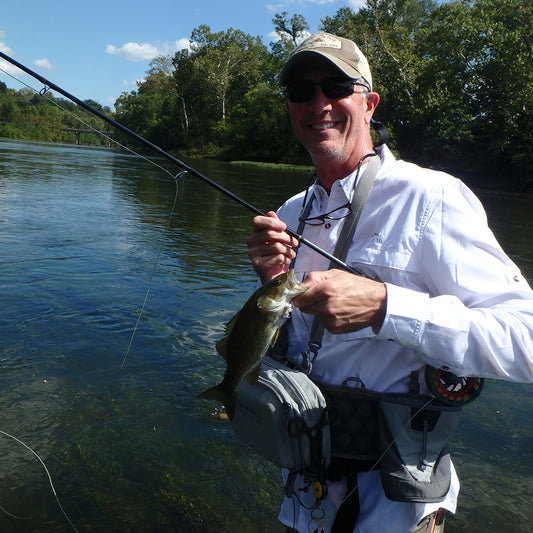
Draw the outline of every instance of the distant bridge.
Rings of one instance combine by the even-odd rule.
[[[111,143],[110,139],[112,135],[112,132],[100,132],[93,130],[86,130],[71,128],[62,128],[62,132],[63,131],[71,132],[75,134],[75,144],[80,146],[80,136],[82,133],[87,134],[94,134],[103,136],[107,138],[107,148],[111,147]]]

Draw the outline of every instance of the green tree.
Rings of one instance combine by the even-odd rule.
[[[476,85],[472,100],[474,121],[473,132],[480,146],[486,145],[489,150],[491,158],[519,171],[523,175],[529,176],[529,181],[533,184],[533,154],[531,150],[531,144],[533,140],[533,3],[515,0],[478,0],[472,7],[472,23],[478,37],[478,48],[481,56],[474,66]]]
[[[181,144],[178,139],[179,109],[177,103],[177,89],[173,77],[172,58],[160,56],[151,61],[149,69],[144,80],[138,83],[138,89],[129,93],[123,93],[115,103],[116,117],[119,122],[164,149],[175,148]],[[123,140],[128,143],[128,138]]]
[[[289,19],[289,15],[286,11],[280,14],[276,14],[273,20],[274,30],[278,37],[277,41],[271,43],[272,54],[277,61],[278,71],[282,66],[294,48],[309,35],[309,26],[304,17],[299,14],[295,14]]]
[[[403,141],[413,136],[414,129],[423,129],[432,141],[421,142],[423,147],[447,167],[479,174],[488,174],[506,169],[505,174],[525,177],[533,172],[533,160],[529,148],[533,129],[532,100],[533,82],[532,31],[533,5],[515,0],[477,0],[473,5],[461,0],[438,6],[417,35],[418,55],[424,59],[417,78],[418,91],[415,112]]]
[[[16,106],[12,98],[4,98],[0,97],[0,122],[7,123],[12,122],[14,114],[16,110]]]
[[[217,140],[220,133],[226,131],[226,123],[235,105],[240,102],[248,90],[259,83],[268,80],[269,72],[265,67],[268,63],[269,58],[267,50],[258,37],[253,37],[231,28],[226,31],[212,33],[209,26],[202,25],[192,32],[190,49],[176,54],[173,59],[174,71],[174,81],[178,89],[177,93],[189,125],[189,132],[195,142],[202,141],[206,144]]]
[[[281,162],[297,162],[304,161],[308,164],[308,159],[293,134],[282,96],[279,92],[274,92],[265,82],[251,89],[234,109],[224,139],[226,147],[223,155],[229,159],[242,159]]]
[[[367,6],[356,13],[346,8],[339,10],[335,17],[323,19],[323,30],[354,39],[367,56],[371,65],[375,90],[380,93],[382,99],[375,115],[390,127],[402,157],[433,166],[468,174],[496,174],[505,168],[506,174],[513,173],[525,181],[533,172],[531,149],[533,77],[533,4],[519,0],[460,0],[439,4],[426,0],[367,0]]]

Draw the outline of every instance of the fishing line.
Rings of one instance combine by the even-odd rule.
[[[374,465],[370,468],[363,478],[356,485],[344,498],[339,506],[343,505],[358,489],[366,480],[371,473],[376,470],[378,466],[380,461],[384,458],[387,453],[413,421],[431,402],[435,401],[435,397],[430,397],[426,403],[421,407],[410,417],[406,423],[397,434],[394,438],[385,449],[381,455],[376,461]]]
[[[51,89],[58,92],[79,106],[93,114],[168,160],[172,162],[189,174],[200,179],[209,185],[257,215],[266,216],[266,214],[225,188],[205,176],[193,168],[163,150],[146,139],[81,100],[32,70],[0,51],[0,57],[22,70],[45,85],[44,91]],[[356,270],[291,229],[287,228],[285,232],[296,239],[302,244],[310,248],[344,270],[357,275],[359,274]]]
[[[47,474],[49,483],[57,504],[63,515],[67,521],[74,531],[78,533],[77,529],[63,508],[60,501],[56,491],[49,471],[44,462],[38,454],[30,447],[22,441],[16,437],[4,431],[0,430],[0,434],[1,434],[15,441],[21,445],[33,454],[38,460],[41,464]],[[10,516],[17,518],[22,518],[11,514],[12,513],[6,513]]]
[[[162,252],[163,244],[161,243],[152,271],[146,293],[133,330],[120,368],[123,369],[126,360],[129,354],[138,326],[143,315],[144,309],[147,302],[156,270],[158,266],[160,257]],[[174,180],[176,184],[175,194],[173,203],[166,227],[165,232],[169,231],[178,196],[179,188],[179,179],[188,172],[187,171],[183,171],[174,176]]]
[[[40,90],[37,89],[0,67],[0,71],[16,81],[22,85],[47,99],[51,103],[76,120],[82,125],[105,138],[110,142],[153,165],[168,174],[174,178],[174,175],[169,170],[147,157],[135,151],[131,148],[121,143],[117,140],[103,132],[86,122],[80,117],[61,105],[60,102],[52,100],[47,93],[50,88],[46,85]]]
[[[27,520],[31,517],[22,517],[9,512],[5,508],[0,505],[0,511],[1,511],[8,516],[15,519],[20,520]]]
[[[86,122],[80,117],[76,115],[56,101],[52,100],[47,94],[49,87],[45,85],[45,87],[39,91],[36,89],[0,67],[0,71],[36,93],[47,99],[50,103],[54,105],[86,127],[102,136],[112,143],[142,159],[168,174],[174,179],[176,186],[174,199],[170,214],[165,228],[165,232],[169,230],[173,214],[176,206],[178,195],[178,182],[181,177],[187,173],[185,170],[174,176],[170,171],[149,158],[120,143],[115,139]],[[120,369],[123,369],[126,360],[129,354],[138,326],[143,315],[144,309],[148,299],[155,273],[159,263],[159,259],[162,252],[163,244],[161,243],[151,274],[148,285],[142,305],[137,317]]]

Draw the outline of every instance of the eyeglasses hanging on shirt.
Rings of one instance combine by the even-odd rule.
[[[335,221],[343,219],[350,215],[352,211],[351,203],[348,202],[344,205],[336,208],[324,214],[313,217],[304,218],[303,219],[301,215],[298,220],[303,224],[314,225],[320,225],[325,224],[326,220]]]
[[[301,210],[298,219],[300,224],[299,233],[303,232],[303,224],[318,226],[324,224],[329,227],[326,221],[335,221],[344,219],[352,214],[352,204],[354,197],[355,191],[359,182],[359,178],[363,162],[366,158],[376,156],[375,151],[362,157],[358,164],[357,169],[349,199],[345,204],[326,213],[312,217],[308,216],[311,210],[312,200],[308,203],[307,201],[312,183],[317,184],[318,181],[316,173],[313,173],[308,183],[303,200]],[[369,193],[365,192],[366,196]]]

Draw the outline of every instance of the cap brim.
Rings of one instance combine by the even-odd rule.
[[[298,65],[302,61],[306,58],[314,56],[319,56],[324,58],[327,60],[347,76],[354,79],[361,77],[361,73],[348,64],[341,60],[324,52],[309,50],[305,50],[290,57],[282,69],[279,76],[279,82],[281,86],[286,86],[294,70]]]

